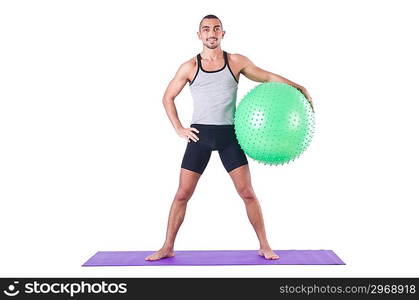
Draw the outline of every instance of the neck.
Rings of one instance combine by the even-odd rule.
[[[209,49],[205,47],[204,47],[202,52],[201,53],[201,57],[206,58],[204,59],[214,60],[218,59],[223,56],[223,50],[219,47],[218,47],[214,49]]]

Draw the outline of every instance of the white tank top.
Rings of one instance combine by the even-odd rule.
[[[207,71],[202,68],[200,53],[197,56],[197,61],[198,67],[194,78],[190,84],[190,89],[193,100],[193,112],[191,124],[226,125],[230,125],[234,124],[234,116],[236,108],[236,102],[238,82],[231,71],[228,61],[227,52],[223,51],[224,61],[224,65],[221,69],[213,71]]]

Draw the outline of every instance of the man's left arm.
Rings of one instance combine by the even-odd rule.
[[[307,99],[313,108],[312,99],[308,92],[306,88],[281,76],[262,69],[257,67],[251,60],[244,56],[240,56],[243,61],[243,67],[240,72],[244,75],[251,80],[258,82],[281,82],[292,86],[300,91]]]

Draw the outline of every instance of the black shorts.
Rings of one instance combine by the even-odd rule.
[[[193,131],[194,134],[198,136],[199,140],[196,142],[190,140],[187,145],[182,162],[181,167],[201,174],[203,173],[209,161],[212,151],[217,150],[221,159],[223,165],[227,172],[229,172],[238,167],[248,164],[246,156],[244,152],[241,148],[237,140],[234,129],[234,125],[216,125],[196,124],[192,124],[189,126],[199,130],[199,133]]]

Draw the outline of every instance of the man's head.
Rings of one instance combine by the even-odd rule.
[[[222,24],[220,19],[214,15],[208,15],[203,17],[201,21],[199,26],[198,37],[202,41],[204,46],[210,49],[214,49],[220,46],[221,40],[224,36],[225,32],[222,27]]]

